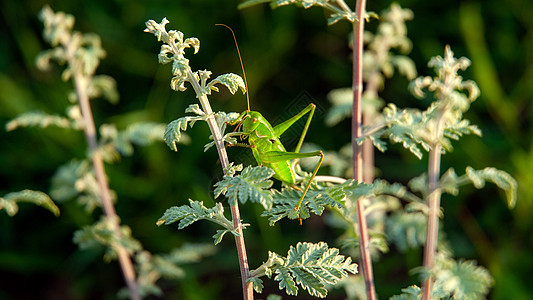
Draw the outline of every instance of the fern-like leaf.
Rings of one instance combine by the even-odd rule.
[[[349,272],[353,274],[357,273],[357,265],[351,261],[351,258],[347,258],[339,254],[339,250],[335,248],[329,248],[327,244],[323,242],[315,243],[298,243],[295,247],[291,246],[286,257],[283,257],[273,252],[269,252],[269,257],[267,262],[263,263],[260,268],[252,272],[252,278],[260,277],[264,275],[270,278],[275,273],[274,280],[279,282],[280,289],[285,289],[287,294],[296,296],[298,293],[298,286],[307,291],[310,295],[323,298],[327,296],[327,291],[326,286],[337,283],[342,279],[348,276]]]
[[[388,239],[402,252],[404,252],[411,248],[417,248],[425,243],[426,237],[426,227],[427,217],[423,214],[418,212],[412,213],[397,212],[387,219],[386,226],[386,231]]]
[[[456,261],[441,254],[437,258],[436,266],[433,271],[435,278],[434,292],[432,296],[440,298],[452,297],[454,299],[484,299],[490,288],[493,283],[493,279],[485,268],[478,266],[475,261],[464,261],[462,260]]]
[[[60,210],[49,196],[43,192],[30,190],[25,189],[21,191],[9,193],[0,198],[0,210],[5,209],[9,216],[13,216],[19,211],[18,202],[25,202],[32,203],[41,207],[45,208],[51,212],[56,216],[59,216]]]
[[[372,185],[362,183],[361,185],[352,180],[347,180],[345,183],[327,187],[317,187],[310,189],[304,198],[298,210],[295,209],[302,192],[291,188],[282,189],[281,191],[273,190],[273,208],[265,212],[261,215],[269,218],[269,222],[272,227],[278,221],[285,217],[292,219],[298,219],[302,220],[310,217],[310,212],[321,216],[326,207],[334,207],[343,208],[345,197],[352,197],[356,199],[362,196],[366,196],[372,194]]]
[[[62,128],[76,128],[75,124],[68,118],[57,115],[52,115],[45,113],[41,111],[32,111],[23,113],[8,122],[5,127],[7,131],[11,131],[16,129],[20,127],[30,127],[37,126],[43,128],[50,126],[56,126]]]
[[[179,221],[178,228],[180,230],[200,220],[207,220],[219,224],[227,230],[218,231],[214,237],[216,245],[221,240],[223,235],[228,232],[235,234],[237,234],[234,229],[233,223],[224,216],[224,209],[221,203],[216,203],[215,207],[211,208],[206,208],[201,201],[189,200],[190,205],[174,206],[166,210],[162,217],[157,221],[157,225],[168,225]]]
[[[133,152],[133,145],[144,146],[150,145],[152,143],[158,141],[163,141],[165,129],[165,125],[160,123],[148,122],[142,122],[129,125],[124,131],[119,132],[115,146],[120,153],[124,155],[131,155]],[[188,142],[188,136],[182,136],[180,142],[184,143]]]
[[[88,212],[92,212],[95,208],[100,206],[101,204],[99,197],[99,188],[91,165],[89,161],[85,160],[80,161],[76,160],[73,160],[68,163],[58,168],[52,179],[50,194],[53,199],[60,202],[69,200],[73,198],[77,198],[77,202],[81,205],[83,205]],[[117,198],[113,190],[111,195],[114,201]]]
[[[186,116],[173,121],[169,123],[165,131],[164,136],[164,140],[168,146],[168,147],[177,152],[177,143],[181,142],[182,135],[182,131],[185,131],[187,128],[187,126],[192,127],[196,121],[204,119],[204,117],[200,116]]]
[[[415,300],[419,299],[419,296],[421,292],[421,290],[418,286],[414,285],[408,287],[401,290],[403,294],[393,296],[388,299],[393,300]]]
[[[505,192],[507,200],[508,207],[513,208],[516,203],[516,196],[518,185],[515,179],[510,175],[507,172],[490,167],[485,168],[481,170],[476,170],[470,167],[466,167],[466,174],[458,177],[452,169],[448,170],[440,179],[440,185],[443,191],[452,194],[456,194],[458,191],[458,187],[470,183],[478,189],[482,189],[487,181],[494,183]]]
[[[229,74],[225,74],[221,75],[209,82],[208,87],[212,90],[218,92],[218,88],[214,85],[219,84],[221,84],[226,86],[230,92],[232,94],[236,94],[235,93],[239,88],[244,93],[242,94],[246,93],[246,88],[243,80],[242,77],[236,74],[232,73],[227,73]]]
[[[123,247],[130,255],[142,249],[140,242],[133,238],[131,234],[131,230],[127,225],[120,226],[120,236],[113,228],[112,220],[102,217],[100,221],[92,225],[86,226],[74,233],[73,241],[82,249],[93,248],[101,246],[106,247],[106,252],[104,257],[107,261],[118,258],[115,249],[119,246]]]
[[[216,199],[222,194],[226,196],[231,204],[235,205],[239,200],[242,204],[248,201],[260,203],[265,209],[269,209],[272,205],[272,195],[268,189],[272,186],[273,181],[269,179],[274,175],[274,171],[269,168],[260,166],[256,167],[247,166],[239,175],[233,176],[225,175],[222,181],[216,183],[214,193]]]

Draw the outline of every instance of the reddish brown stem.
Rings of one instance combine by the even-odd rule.
[[[230,205],[233,225],[239,235],[235,235],[235,239],[239,261],[244,300],[254,300],[253,287],[252,283],[248,281],[250,274],[241,222],[238,202],[234,205]],[[191,70],[188,70],[188,77],[195,90],[196,91],[203,110],[208,117],[207,122],[214,139],[222,167],[225,173],[229,165],[229,161],[220,130],[213,115],[212,110],[206,95],[201,93],[201,88]]]
[[[111,229],[116,235],[120,236],[119,218],[116,213],[113,203],[105,171],[103,160],[98,148],[96,130],[87,92],[89,81],[87,77],[82,74],[81,69],[78,68],[73,75],[74,82],[83,120],[83,129],[85,133],[96,178],[99,188],[99,196],[104,214],[111,225]],[[130,257],[127,251],[123,246],[117,244],[112,246],[117,253],[120,266],[130,294],[130,298],[134,300],[140,300],[137,287],[135,271]],[[75,64],[73,55],[69,56],[71,67]],[[67,44],[66,48],[70,50]],[[70,53],[73,51],[66,51]]]
[[[356,0],[356,13],[358,20],[354,22],[353,30],[354,34],[353,43],[353,81],[352,85],[354,96],[352,119],[352,137],[354,178],[359,182],[363,182],[363,161],[362,148],[357,144],[356,139],[362,136],[362,82],[363,78],[362,74],[363,60],[363,43],[364,24],[365,8],[366,0]],[[369,246],[369,238],[363,199],[359,198],[356,205],[358,221],[361,256],[360,266],[364,277],[366,289],[367,299],[373,300],[376,299],[376,294],[374,284],[371,258]]]
[[[429,194],[427,198],[427,202],[429,209],[428,216],[426,242],[424,250],[423,266],[428,271],[430,271],[434,265],[437,246],[439,221],[438,216],[440,205],[440,199],[441,193],[438,187],[438,182],[440,174],[441,145],[437,143],[434,143],[429,154],[428,171],[428,180]],[[427,300],[431,299],[434,280],[433,276],[428,276],[422,285],[423,299]]]

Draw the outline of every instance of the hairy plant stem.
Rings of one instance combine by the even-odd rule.
[[[423,265],[425,269],[430,275],[426,278],[422,284],[422,299],[428,300],[431,299],[433,287],[434,279],[431,275],[431,270],[434,265],[437,246],[439,221],[438,217],[440,206],[441,191],[438,186],[438,182],[440,177],[440,167],[442,147],[440,142],[443,132],[443,117],[446,107],[442,107],[436,112],[435,121],[435,131],[436,135],[431,145],[431,149],[429,153],[428,168],[428,194],[427,198],[428,214],[426,241],[424,250]]]
[[[352,85],[354,97],[352,116],[352,138],[354,179],[359,182],[363,182],[363,159],[362,148],[357,144],[356,139],[362,136],[362,92],[363,86],[362,82],[363,52],[363,42],[365,8],[366,0],[356,0],[356,11],[357,19],[354,23],[353,28],[353,81]],[[363,199],[359,198],[356,203],[357,217],[358,221],[361,256],[360,264],[365,282],[367,299],[372,300],[376,299],[376,294],[374,284],[371,258],[369,246],[369,237]]]
[[[79,66],[74,70],[73,78],[77,96],[83,120],[83,129],[87,138],[88,147],[100,193],[99,196],[105,217],[109,223],[114,234],[120,237],[121,235],[119,223],[119,218],[116,213],[113,203],[106,175],[102,156],[98,149],[96,130],[89,99],[87,92],[89,82],[89,78],[82,73],[81,66]],[[117,254],[118,260],[132,300],[140,300],[137,287],[135,270],[134,269],[131,258],[126,249],[121,245],[117,243],[113,247]],[[65,47],[69,63],[72,67],[76,65],[74,50],[68,43]]]
[[[441,144],[435,143],[432,147],[432,149],[429,154],[428,171],[428,178],[429,194],[427,199],[427,203],[429,208],[428,217],[426,241],[424,251],[423,265],[426,270],[430,271],[434,264],[437,245],[439,220],[438,216],[440,205],[441,192],[438,185],[440,170]],[[423,295],[422,299],[429,300],[431,298],[434,280],[433,276],[428,276],[423,283],[422,288]]]
[[[238,202],[234,205],[230,204],[230,210],[231,212],[233,225],[238,235],[234,235],[238,254],[244,300],[254,300],[253,287],[252,283],[248,281],[250,274],[241,222]],[[224,173],[229,166],[229,161],[220,129],[215,119],[209,102],[206,94],[202,92],[201,88],[196,78],[189,68],[187,71],[188,80],[192,85],[196,93],[202,107],[207,116],[207,122],[213,137]]]

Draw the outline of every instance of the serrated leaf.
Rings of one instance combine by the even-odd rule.
[[[421,290],[418,286],[414,285],[408,287],[401,290],[403,294],[399,295],[391,296],[390,300],[415,300],[419,299],[419,296],[421,292]]]
[[[131,255],[135,252],[142,249],[140,242],[133,238],[131,234],[131,230],[127,225],[120,226],[120,233],[114,230],[115,226],[109,218],[102,217],[99,221],[91,225],[85,226],[81,229],[76,231],[74,234],[73,240],[81,249],[94,248],[100,246],[104,246],[106,249],[105,260],[117,259],[116,247],[122,247]]]
[[[441,178],[439,183],[443,191],[453,194],[457,192],[458,187],[471,182],[477,189],[484,188],[486,181],[492,182],[505,192],[507,200],[508,207],[513,208],[516,203],[516,194],[518,185],[515,179],[510,175],[507,172],[490,167],[485,168],[481,170],[476,170],[467,166],[465,175],[459,176],[455,175],[453,169],[448,170]]]
[[[426,229],[427,217],[423,214],[418,212],[412,213],[397,212],[387,219],[386,224],[386,233],[389,240],[390,241],[395,244],[399,251],[404,252],[410,249],[414,249],[425,244],[426,236]]]
[[[493,280],[489,273],[485,268],[478,266],[475,261],[464,261],[462,260],[456,261],[439,253],[436,264],[432,271],[435,277],[434,291],[433,296],[441,298],[452,297],[456,299],[485,299],[486,295],[489,291],[490,286],[493,284]]]
[[[225,74],[221,75],[209,82],[208,86],[211,90],[218,91],[218,88],[214,85],[219,84],[221,84],[226,86],[230,92],[232,94],[236,94],[235,93],[239,88],[244,93],[242,94],[246,93],[246,88],[243,80],[242,77],[236,74],[232,73],[227,73],[229,74]]]
[[[237,200],[244,204],[248,201],[260,203],[265,209],[269,209],[272,204],[272,196],[269,190],[273,183],[270,179],[274,174],[274,171],[266,167],[259,166],[255,167],[248,166],[242,171],[240,175],[233,176],[225,175],[222,181],[216,182],[214,193],[216,199],[222,194],[226,196],[230,203],[237,203]]]
[[[117,132],[117,136],[112,142],[117,150],[121,155],[129,155],[133,154],[133,145],[144,146],[150,145],[152,143],[158,141],[163,141],[166,126],[162,123],[146,122],[140,122],[129,125],[125,130]],[[188,142],[188,136],[181,135],[180,142],[184,143]]]
[[[116,87],[116,83],[115,79],[110,76],[106,75],[97,75],[93,76],[87,89],[87,93],[90,98],[95,98],[102,97],[109,101],[110,103],[114,104],[118,103],[119,99],[119,95]]]
[[[326,285],[333,284],[348,276],[348,273],[357,274],[357,265],[352,263],[351,259],[338,254],[338,249],[333,248],[329,248],[327,244],[323,242],[315,243],[298,243],[295,247],[291,246],[286,257],[282,257],[275,253],[269,251],[269,259],[258,269],[262,270],[262,274],[257,276],[276,274],[274,280],[279,282],[280,289],[285,289],[287,294],[296,296],[298,293],[298,286],[307,291],[310,295],[320,297],[325,297],[327,293]]]
[[[262,291],[264,287],[263,282],[260,278],[256,277],[253,277],[247,280],[250,282],[252,282],[254,291],[258,293],[262,293]]]
[[[187,128],[187,126],[192,127],[196,121],[205,119],[204,117],[198,116],[200,117],[186,116],[173,121],[168,124],[164,133],[164,140],[168,147],[177,152],[177,143],[181,142],[182,135],[182,131],[185,131]]]
[[[215,245],[219,244],[222,240],[224,235],[229,232],[231,231],[229,230],[217,230],[216,234],[214,236],[213,234],[214,243]]]
[[[21,191],[8,193],[4,197],[0,197],[0,210],[5,209],[9,216],[13,216],[19,211],[18,202],[25,202],[32,203],[41,207],[45,208],[51,212],[56,216],[59,216],[60,210],[49,196],[43,192],[31,190],[26,189]]]
[[[350,117],[352,113],[353,95],[353,90],[350,88],[345,88],[341,89],[337,89],[333,90],[328,93],[327,97],[332,106],[328,111],[325,118],[325,122],[327,126],[333,126],[337,124],[346,118]]]
[[[227,229],[223,232],[218,231],[213,237],[216,243],[220,242],[223,235],[228,231],[233,231],[233,223],[224,216],[224,209],[221,203],[217,203],[213,208],[206,208],[201,201],[196,201],[189,199],[189,205],[174,206],[166,210],[162,217],[158,220],[157,225],[168,225],[179,221],[178,228],[180,230],[200,220],[208,220],[218,224]]]
[[[23,113],[8,122],[5,127],[7,131],[11,131],[16,129],[20,127],[30,127],[37,126],[43,128],[50,126],[56,126],[62,128],[75,128],[73,122],[67,118],[57,115],[52,115],[45,113],[41,111],[32,111]]]

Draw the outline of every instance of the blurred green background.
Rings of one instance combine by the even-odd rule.
[[[291,116],[291,107],[301,102],[315,102],[318,108],[306,140],[320,145],[327,150],[338,149],[350,140],[349,121],[330,129],[322,123],[329,105],[325,96],[331,89],[349,86],[351,82],[350,50],[346,44],[351,27],[345,22],[327,27],[325,13],[319,8],[306,10],[287,6],[273,11],[266,5],[238,11],[238,1],[195,0],[165,1],[112,0],[74,1],[17,1],[1,0],[0,12],[0,125],[23,112],[34,110],[63,114],[67,105],[66,96],[72,86],[60,80],[60,66],[48,72],[39,72],[33,63],[37,53],[50,47],[41,39],[42,24],[37,19],[37,12],[47,3],[56,11],[64,11],[76,16],[76,31],[99,33],[108,55],[96,73],[112,75],[117,81],[121,99],[117,106],[97,99],[92,104],[97,124],[111,122],[122,128],[135,121],[169,122],[183,115],[186,107],[196,101],[193,92],[177,93],[170,90],[170,67],[158,65],[157,58],[160,45],[153,36],[143,32],[145,20],[169,18],[169,27],[201,39],[200,53],[188,56],[194,69],[209,69],[215,74],[240,71],[233,41],[228,31],[213,24],[224,23],[235,29],[248,76],[252,108],[261,112],[274,124]],[[509,212],[501,193],[491,184],[481,191],[465,187],[458,197],[444,197],[444,229],[456,256],[475,260],[489,269],[495,280],[490,299],[529,299],[533,293],[529,274],[533,268],[533,153],[532,145],[533,49],[533,2],[526,0],[445,1],[406,0],[399,4],[414,11],[415,18],[407,24],[414,47],[410,57],[414,59],[420,75],[432,75],[426,65],[431,56],[442,55],[445,44],[450,44],[457,57],[468,56],[474,64],[462,75],[477,82],[483,93],[465,116],[483,129],[483,138],[468,136],[455,144],[455,151],[444,156],[442,170],[453,166],[460,175],[468,165],[477,169],[493,166],[510,172],[519,182],[518,205]],[[117,290],[123,285],[117,263],[104,263],[101,250],[80,251],[72,242],[72,232],[99,219],[99,210],[89,215],[73,201],[60,204],[61,216],[57,218],[41,208],[23,204],[17,216],[11,217],[0,211],[0,299],[115,299]],[[154,224],[168,206],[184,204],[190,198],[212,204],[212,185],[222,177],[215,150],[202,153],[208,134],[207,126],[199,124],[187,132],[193,137],[191,145],[182,145],[178,153],[173,153],[162,143],[137,149],[134,155],[106,167],[111,186],[118,194],[117,212],[146,249],[154,253],[164,253],[187,242],[210,242],[216,227],[202,222],[178,233],[177,226],[158,227]],[[85,155],[85,140],[81,133],[55,128],[31,128],[7,132],[0,130],[0,195],[26,188],[48,192],[51,177],[58,166]],[[218,248],[217,254],[198,263],[184,266],[188,275],[179,282],[161,282],[166,299],[239,299],[241,295],[239,274],[233,239],[227,237]],[[251,268],[267,259],[267,249],[283,254],[298,241],[327,241],[334,246],[337,232],[326,226],[321,218],[313,218],[302,227],[286,220],[276,227],[269,227],[257,205],[241,206],[243,221],[252,225],[245,232]],[[406,271],[421,264],[421,250],[400,254],[394,249],[374,263],[377,290],[382,300],[398,293],[402,287],[418,281]],[[426,164],[394,145],[388,153],[376,155],[376,163],[383,178],[404,183],[425,170]],[[396,76],[386,82],[383,98],[402,107],[423,105],[407,91],[407,79]],[[245,109],[245,98],[224,92],[211,96],[213,110],[240,111]],[[231,160],[250,162],[251,156],[244,150],[230,149]],[[368,1],[367,10],[378,12],[389,6],[391,1]],[[278,289],[272,282],[267,281],[265,295]],[[295,144],[296,133],[285,140],[288,145]],[[377,21],[373,19],[366,27],[375,30]],[[333,293],[331,299],[344,299],[342,293]],[[300,298],[307,299],[303,290]]]

